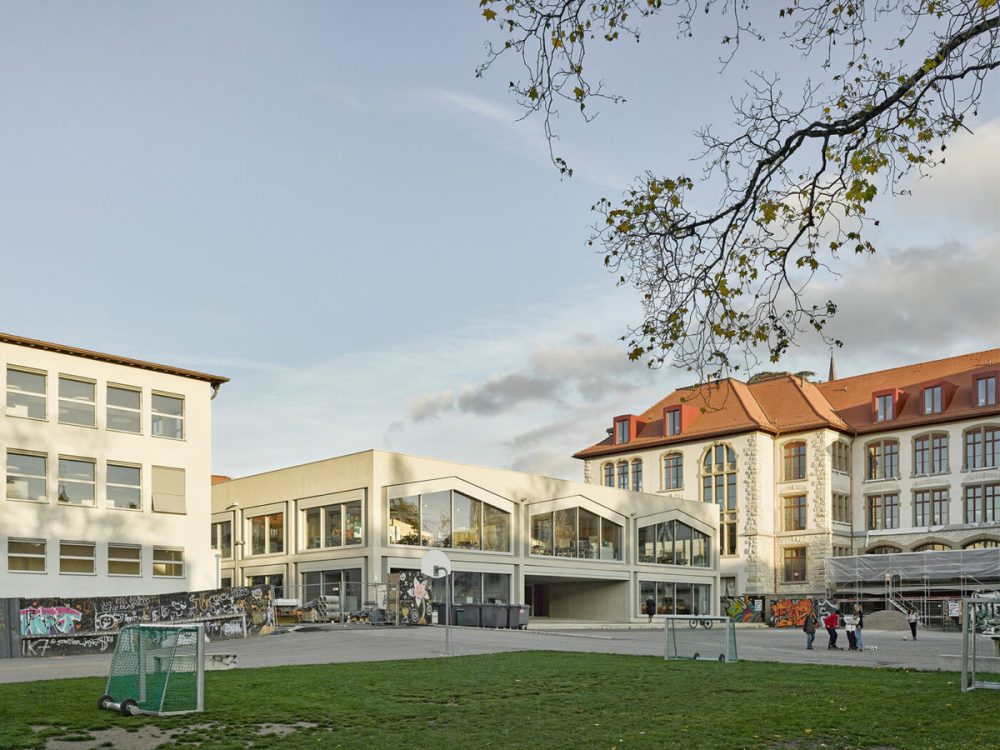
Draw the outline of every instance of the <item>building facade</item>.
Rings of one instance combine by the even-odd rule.
[[[716,505],[719,514],[721,587],[723,595],[811,596],[824,592],[824,563],[830,557],[881,553],[1000,548],[1000,414],[996,387],[1000,374],[1000,350],[993,350],[819,383],[783,372],[744,383],[734,379],[676,391],[641,414],[616,416],[605,440],[574,454],[584,461],[585,482],[677,497],[685,496]]]
[[[717,610],[718,574],[715,509],[700,503],[649,493],[639,493],[538,476],[374,450],[221,482],[212,487],[212,543],[221,556],[223,584],[271,583],[287,603],[305,603],[321,595],[337,595],[345,611],[356,611],[370,601],[382,606],[389,574],[418,569],[428,549],[442,549],[453,561],[453,602],[530,603],[533,615],[564,619],[618,621],[644,617],[644,601],[653,598],[660,613],[709,613]],[[445,587],[434,585],[433,598],[443,600]]]
[[[0,597],[32,597],[149,594],[213,588],[217,583],[216,559],[206,536],[210,521],[211,401],[226,378],[0,333],[0,385],[6,404],[0,420],[0,444],[4,458],[4,493],[0,506]]]

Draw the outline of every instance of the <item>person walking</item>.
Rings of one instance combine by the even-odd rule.
[[[815,639],[818,622],[815,612],[811,610],[806,616],[803,625],[803,630],[806,635],[806,650],[813,650],[813,643]]]
[[[918,616],[915,608],[911,607],[907,617],[913,641],[917,640],[917,628]]]
[[[652,622],[655,611],[655,600],[651,597],[645,601],[645,610],[648,616],[648,622]]]
[[[844,650],[836,645],[838,636],[837,627],[839,623],[840,611],[836,609],[823,619],[823,623],[828,633],[829,637],[828,650]]]
[[[857,651],[856,630],[856,616],[850,612],[844,616],[844,623],[848,641],[849,643],[849,651]]]
[[[860,604],[856,604],[854,610],[856,619],[855,630],[855,638],[858,651],[864,651],[862,632],[863,628],[863,609]]]

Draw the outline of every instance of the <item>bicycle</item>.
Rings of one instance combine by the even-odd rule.
[[[694,619],[689,620],[689,627],[694,630],[700,626],[706,629],[712,629],[713,625],[713,621],[706,619],[698,619],[696,614]]]

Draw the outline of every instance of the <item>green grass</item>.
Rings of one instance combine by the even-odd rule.
[[[959,692],[958,675],[881,669],[765,663],[666,662],[659,658],[615,655],[532,652],[458,658],[223,671],[206,674],[206,713],[166,719],[130,718],[95,708],[105,680],[81,679],[0,686],[0,748],[44,748],[46,737],[81,739],[110,726],[134,729],[149,724],[177,732],[169,747],[236,748],[483,748],[799,748],[997,749],[1000,745],[1000,695],[993,691]],[[258,734],[261,724],[289,724],[310,723],[285,736]]]

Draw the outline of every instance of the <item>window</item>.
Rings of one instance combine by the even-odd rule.
[[[532,544],[531,553],[535,555],[604,560],[622,560],[622,526],[583,508],[573,507],[549,512],[536,514],[531,517]]]
[[[914,440],[914,474],[920,475],[946,473],[949,469],[948,453],[949,439],[946,433],[918,435]]]
[[[63,424],[68,424],[91,427],[96,426],[95,417],[96,410],[95,401],[95,383],[60,376],[58,380],[58,388],[59,392],[58,421]]]
[[[683,480],[683,470],[682,455],[678,453],[671,453],[664,456],[664,490],[671,490],[682,489],[684,485]]]
[[[88,542],[60,542],[59,574],[82,574],[91,575],[95,574],[95,544]]]
[[[8,451],[6,469],[6,498],[11,499],[42,501],[46,499],[47,489],[46,470],[47,458],[43,455],[37,455]]]
[[[804,479],[806,475],[806,444],[800,441],[786,444],[783,450],[783,477],[785,481],[800,480]]]
[[[893,529],[899,527],[899,493],[889,493],[882,495],[871,495],[866,498],[867,510],[867,529],[871,530],[884,529]]]
[[[184,469],[166,467],[152,466],[152,512],[159,512],[181,514],[186,513],[186,477]]]
[[[153,549],[153,577],[173,577],[180,578],[184,576],[184,556],[183,549],[155,547]]]
[[[681,433],[681,412],[679,407],[666,412],[667,426],[667,436],[677,435]]]
[[[977,406],[995,405],[997,402],[997,379],[995,375],[983,377],[977,379]]]
[[[251,555],[275,554],[284,552],[284,531],[283,512],[265,515],[250,517],[251,543]]]
[[[175,439],[184,439],[184,398],[153,393],[151,400],[151,436]]]
[[[923,389],[923,414],[934,414],[942,412],[942,388],[940,385]]]
[[[943,551],[949,551],[953,548],[945,544],[932,542],[923,544],[913,549],[914,552]]]
[[[867,479],[872,480],[893,479],[899,477],[899,445],[897,440],[881,440],[867,445]]]
[[[806,581],[806,547],[796,547],[794,548],[787,548],[783,550],[784,560],[784,574],[783,579],[785,583],[798,583]]]
[[[389,499],[388,543],[395,544],[499,552],[510,552],[510,513],[456,490],[435,492]],[[357,518],[356,538],[361,539],[361,501],[345,504],[345,518]],[[537,530],[540,535],[538,544],[547,544],[550,552],[532,551],[536,554],[551,554],[551,529],[532,528],[533,541]],[[347,544],[357,544],[347,535]]]
[[[971,485],[965,487],[964,498],[964,518],[966,523],[979,523],[984,522],[991,523],[1000,521],[1000,483],[991,483],[989,484]]]
[[[141,430],[141,391],[125,387],[108,385],[106,395],[107,400],[106,419],[106,428],[110,430],[139,434]]]
[[[893,420],[893,394],[888,394],[875,397],[876,405],[876,422]]]
[[[362,537],[360,522],[362,501],[358,500],[311,508],[304,511],[305,519],[305,545],[307,549],[333,548],[351,544],[359,544]],[[404,543],[419,544],[416,532],[419,527],[412,524],[405,533],[412,535],[412,540]],[[399,531],[400,517],[398,513],[390,522],[391,527]],[[404,515],[409,516],[417,510],[413,507],[407,510]],[[395,499],[390,501],[390,505],[396,502],[398,510],[399,503],[406,499]]]
[[[656,614],[678,614],[687,615],[710,612],[712,604],[712,586],[705,584],[696,584],[665,582],[640,581],[637,614],[645,616],[645,602],[651,598],[656,604]]]
[[[232,558],[232,521],[226,521],[211,523],[211,548],[215,550],[220,554],[222,558]]]
[[[850,446],[846,441],[838,440],[832,444],[832,467],[833,471],[850,474]]]
[[[833,510],[832,508],[833,521],[836,522],[848,524],[851,522],[851,500],[849,495],[840,493],[833,493],[832,499]]]
[[[31,372],[7,367],[7,415],[42,420],[46,419],[46,375],[42,373]]]
[[[94,505],[95,499],[95,462],[90,459],[72,459],[60,457],[58,461],[58,501],[63,504],[80,505]]]
[[[46,572],[46,542],[42,540],[27,540],[10,538],[7,545],[8,551],[8,570],[12,572],[35,572],[42,573]]]
[[[141,576],[141,546],[116,544],[108,543],[108,575]]]
[[[631,464],[632,478],[632,491],[642,491],[642,471],[643,463],[641,459],[634,459]]]
[[[1000,540],[982,539],[964,545],[962,549],[991,549],[1000,548]]]
[[[866,554],[895,554],[901,552],[900,548],[890,545],[879,545],[870,549]]]
[[[256,575],[247,577],[247,585],[252,586],[270,586],[272,589],[272,596],[275,598],[284,598],[284,574],[279,573],[277,574]]]
[[[672,565],[680,565],[704,567],[710,566],[709,536],[679,521],[666,521],[639,528],[639,562]]]
[[[842,557],[851,556],[851,550],[849,546],[844,546],[834,545],[832,548],[834,557]]]
[[[614,487],[615,484],[614,479],[615,473],[614,464],[609,462],[609,463],[604,464],[603,470],[604,476],[604,485],[608,487]]]
[[[626,461],[622,461],[617,464],[617,487],[620,489],[628,489],[628,464]]]
[[[111,508],[141,510],[141,468],[136,466],[108,462],[107,466],[106,489],[106,497],[107,507]]]
[[[784,498],[784,531],[796,531],[805,529],[807,515],[805,495],[797,495]]]
[[[998,454],[1000,454],[1000,428],[993,426],[984,426],[970,430],[965,433],[965,440],[966,454],[965,469],[970,470],[986,468],[995,468],[998,464]]]
[[[626,444],[629,440],[629,425],[628,420],[620,420],[615,423],[616,437],[616,444]]]
[[[702,501],[707,502],[714,502],[719,506],[720,516],[719,555],[729,556],[738,554],[736,526],[737,520],[736,459],[735,452],[727,445],[720,443],[708,448],[702,460]]]
[[[948,510],[949,494],[948,489],[919,490],[913,493],[914,525],[918,527],[944,525],[949,522],[949,514]]]

